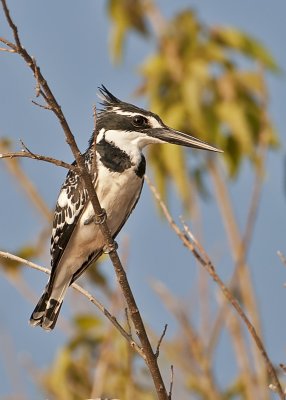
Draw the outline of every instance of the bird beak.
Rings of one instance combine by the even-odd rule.
[[[203,141],[200,140],[192,136],[176,130],[174,130],[166,126],[165,128],[156,128],[151,130],[150,135],[164,142],[179,145],[198,149],[202,149],[217,152],[222,153],[223,151],[216,148]]]

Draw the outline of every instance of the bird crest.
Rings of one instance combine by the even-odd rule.
[[[99,110],[99,116],[105,112],[124,112],[132,114],[137,113],[143,114],[154,115],[154,114],[149,111],[147,111],[132,104],[123,101],[114,96],[104,85],[102,85],[98,88],[99,90],[99,98],[101,99],[101,103],[100,103],[103,107],[103,109]]]
[[[103,85],[102,85],[98,88],[99,90],[99,98],[102,100],[101,105],[104,106],[105,109],[109,110],[110,109],[114,109],[112,108],[117,107],[123,102],[116,97]]]

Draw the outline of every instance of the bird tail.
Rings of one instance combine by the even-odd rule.
[[[60,296],[54,296],[48,283],[44,292],[36,306],[32,314],[29,321],[32,326],[40,326],[44,329],[48,331],[52,330],[54,328],[58,318],[63,301],[64,296],[65,292],[69,285],[68,285],[61,291]]]

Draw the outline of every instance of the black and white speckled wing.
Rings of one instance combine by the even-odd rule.
[[[84,209],[87,199],[87,193],[83,186],[79,176],[76,172],[70,170],[62,187],[57,202],[53,222],[53,227],[51,239],[51,257],[52,275],[62,256],[69,241],[80,216]]]

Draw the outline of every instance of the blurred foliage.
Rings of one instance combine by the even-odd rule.
[[[13,260],[4,258],[0,258],[0,268],[2,268],[4,272],[8,273],[12,276],[17,276],[18,274],[21,270],[22,263],[18,261]],[[36,247],[32,245],[25,245],[15,252],[13,252],[13,254],[21,258],[28,260],[32,260],[36,258],[39,254],[39,253]]]
[[[153,400],[153,395],[151,389],[144,385],[137,383],[133,377],[138,367],[133,364],[138,357],[113,327],[106,327],[101,320],[89,314],[77,315],[74,320],[74,327],[73,334],[67,345],[58,352],[53,364],[42,376],[40,380],[41,385],[51,400],[55,399],[68,400],[78,400],[90,398],[95,380],[97,396],[99,391],[102,397],[114,397],[122,399]]]
[[[122,1],[114,0],[110,0],[108,3],[108,12],[113,23],[112,28],[111,47],[113,56],[115,61],[120,61],[122,57],[122,50],[124,42],[125,37],[129,30],[133,30],[140,33],[140,34],[147,35],[147,25],[145,20],[143,11],[144,7],[144,0],[120,0]]]
[[[145,61],[140,69],[144,80],[138,92],[148,98],[150,109],[160,115],[167,124],[177,129],[196,136],[224,150],[224,155],[215,155],[224,158],[229,177],[236,178],[244,159],[250,160],[254,168],[260,165],[257,149],[261,144],[274,149],[278,144],[277,133],[267,113],[267,90],[265,80],[265,70],[274,73],[279,72],[279,68],[270,53],[260,42],[249,35],[234,28],[217,26],[213,28],[204,25],[192,10],[186,10],[174,16],[170,21],[166,21],[162,33],[156,36],[157,51]],[[169,181],[175,182],[183,203],[190,202],[190,190],[188,182],[186,150],[172,146],[163,146],[149,149],[149,158],[154,169],[157,185],[166,200],[166,188]],[[201,176],[203,171],[196,169],[197,187],[202,193],[206,192]],[[212,157],[208,152],[194,152],[199,157]],[[117,51],[122,52],[123,41]],[[144,17],[146,23],[148,16],[147,12]],[[204,168],[202,163],[200,168]]]
[[[91,282],[96,285],[100,286],[100,287],[108,292],[108,283],[106,277],[103,273],[100,268],[100,266],[105,259],[107,255],[102,255],[99,259],[92,263],[87,270],[83,276],[88,275],[89,282]]]

